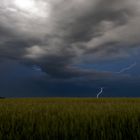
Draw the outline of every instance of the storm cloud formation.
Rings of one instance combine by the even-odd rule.
[[[87,69],[77,66],[80,64],[92,64],[104,61],[110,61],[118,59],[125,59],[133,55],[138,55],[138,53],[140,42],[140,31],[139,27],[140,23],[140,0],[67,0],[29,0],[32,2],[25,5],[19,2],[22,0],[0,0],[0,59],[12,59],[20,61],[27,65],[38,65],[47,75],[49,78],[72,81],[76,78],[84,81],[84,83],[91,80],[97,80],[115,76],[110,72],[100,72],[96,70]]]

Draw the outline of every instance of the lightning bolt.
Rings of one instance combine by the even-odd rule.
[[[122,69],[118,72],[114,72],[117,74],[120,74],[132,69],[133,68],[138,64],[135,62],[133,64],[129,65],[129,66]],[[99,97],[103,92],[104,88],[103,87],[99,90],[101,91],[97,94],[97,100]]]
[[[104,90],[103,86],[100,90],[100,91],[97,95],[97,100],[99,97],[103,92],[103,88]]]
[[[122,69],[118,72],[115,73],[119,74],[123,73],[131,69],[137,65],[137,63],[135,62],[129,66]]]

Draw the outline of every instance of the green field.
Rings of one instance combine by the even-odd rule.
[[[48,99],[44,98],[36,99],[0,99],[0,140],[130,140],[140,140],[140,99],[131,99],[133,98],[127,99],[124,98],[120,99],[103,99],[81,98],[50,98]]]

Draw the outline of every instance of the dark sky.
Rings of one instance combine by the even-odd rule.
[[[0,3],[0,96],[9,97],[46,97],[50,96],[55,97],[95,97],[102,86],[104,89],[101,96],[106,97],[139,97],[140,95],[140,43],[140,0],[58,0],[1,0]]]

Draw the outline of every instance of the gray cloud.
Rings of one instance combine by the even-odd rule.
[[[99,0],[47,0],[31,0],[35,3],[29,3],[27,9],[11,0],[1,0],[0,3],[0,56],[5,57],[17,59],[26,62],[33,64],[39,65],[44,71],[53,77],[58,78],[64,78],[79,77],[87,75],[97,75],[99,76],[97,72],[91,70],[87,71],[72,67],[73,64],[89,61],[89,62],[94,61],[107,59],[120,58],[129,56],[133,50],[131,49],[138,47],[140,43],[140,33],[139,29],[140,19],[140,4],[139,0],[105,0],[107,1]]]

